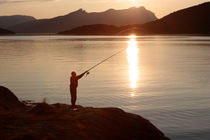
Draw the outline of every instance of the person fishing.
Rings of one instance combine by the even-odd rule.
[[[73,71],[71,72],[70,83],[70,87],[71,101],[72,107],[75,108],[76,106],[75,107],[77,97],[77,93],[78,81],[80,79],[86,74],[90,74],[88,73],[90,72],[86,71],[83,73],[77,76],[76,74],[77,73]]]
[[[70,87],[71,101],[72,107],[76,109],[75,102],[76,104],[77,94],[78,80],[84,76],[86,74],[88,75],[90,70],[94,69],[94,68],[103,63],[111,58],[124,51],[126,48],[123,48],[123,49],[116,53],[105,59],[93,66],[83,73],[77,76],[76,73],[77,72],[72,71],[70,79]]]

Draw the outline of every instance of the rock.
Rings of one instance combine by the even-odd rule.
[[[24,104],[20,102],[16,96],[7,88],[2,86],[0,86],[0,110],[16,110],[24,107]]]
[[[138,115],[127,113],[120,109],[116,108],[97,108],[77,106],[77,110],[73,110],[70,105],[62,104],[56,104],[50,105],[46,103],[38,103],[34,106],[29,106],[23,111],[17,112],[17,111],[6,113],[8,112],[0,112],[0,139],[32,139],[37,140],[41,139],[64,140],[100,140],[98,139],[107,140],[162,140],[168,140],[168,138],[157,128],[147,120],[143,118]],[[17,104],[21,104],[12,92],[5,88],[1,87],[0,94],[1,96],[5,95],[4,100],[0,99],[0,103],[5,105],[5,99],[9,100],[10,104],[6,105],[10,107],[12,105]],[[12,104],[12,100],[14,103]]]

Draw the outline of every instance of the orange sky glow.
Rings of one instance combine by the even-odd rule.
[[[126,9],[130,7],[137,6],[135,7],[143,6],[149,10],[150,10],[155,13],[158,18],[160,18],[172,12],[188,7],[205,2],[209,1],[207,0],[75,0],[22,0],[0,0],[0,15],[14,15],[18,14],[25,15],[29,15],[33,16],[38,19],[43,18],[49,18],[61,15],[64,15],[71,12],[76,10],[82,8],[88,12],[99,12],[104,11],[111,8],[118,9]]]

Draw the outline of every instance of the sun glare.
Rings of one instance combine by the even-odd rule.
[[[133,39],[137,38],[136,37],[136,35],[129,35],[128,38]]]
[[[138,78],[138,48],[137,43],[135,38],[137,37],[134,35],[129,36],[130,40],[128,42],[127,54],[127,58],[129,65],[129,76],[130,84],[131,88],[135,88],[137,87],[136,85]]]
[[[135,95],[134,91],[133,93],[132,91],[130,94],[131,97],[134,97]]]

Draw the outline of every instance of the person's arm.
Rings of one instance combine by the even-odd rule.
[[[79,79],[83,77],[88,71],[85,71],[85,72],[77,76],[77,79]]]

